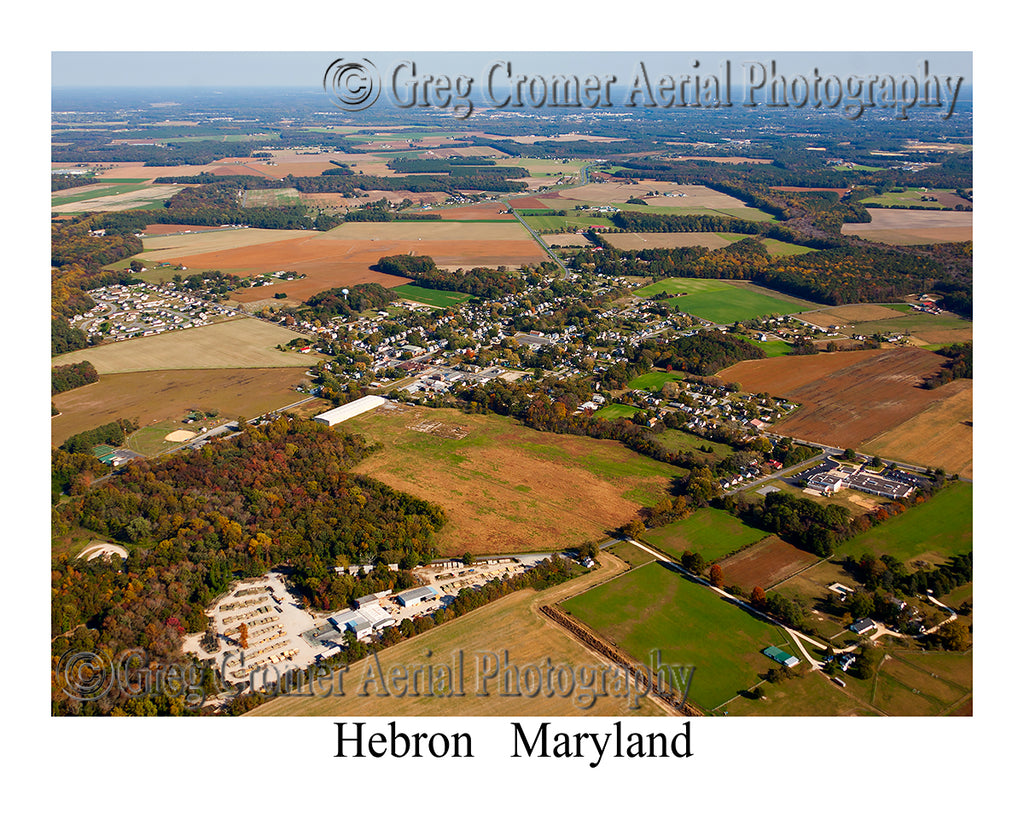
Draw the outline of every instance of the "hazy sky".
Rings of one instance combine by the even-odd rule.
[[[775,58],[778,72],[809,74],[817,67],[822,74],[916,74],[923,60],[928,60],[931,73],[963,76],[965,86],[972,83],[972,56],[970,52],[727,52],[518,52],[507,50],[484,52],[52,52],[52,87],[114,87],[253,86],[320,87],[326,67],[337,58],[371,58],[383,73],[403,59],[415,59],[419,73],[463,73],[477,78],[497,60],[511,61],[514,72],[528,75],[561,72],[583,75],[612,73],[628,77],[641,59],[650,71],[676,74],[694,72],[693,60],[700,60],[700,70],[716,71],[723,60],[730,60],[735,83],[742,79],[743,61],[767,62]]]

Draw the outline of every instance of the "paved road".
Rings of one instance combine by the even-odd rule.
[[[545,251],[558,266],[562,270],[563,274],[567,274],[567,269],[562,261],[539,235],[523,218],[515,209],[511,210],[517,219],[529,232],[534,239]]]

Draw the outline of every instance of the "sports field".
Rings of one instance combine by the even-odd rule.
[[[253,318],[243,317],[208,325],[122,341],[67,353],[53,359],[54,366],[89,360],[100,374],[162,370],[258,368],[311,366],[317,359],[310,355],[280,351],[275,348],[301,335],[295,331]]]
[[[392,292],[401,297],[423,304],[436,307],[444,307],[453,306],[469,300],[474,297],[468,294],[450,291],[430,289],[407,284],[394,288]]]
[[[957,482],[941,491],[930,500],[907,510],[841,544],[836,551],[857,558],[866,553],[878,556],[887,554],[909,565],[918,560],[939,564],[954,555],[969,552],[973,545],[973,515],[972,511],[973,483]]]
[[[584,684],[577,686],[569,697],[539,695],[535,697],[497,696],[496,681],[485,681],[477,665],[508,650],[508,666],[544,668],[548,658],[554,666],[568,665],[585,684],[591,670],[604,668],[609,663],[580,645],[567,633],[537,612],[541,605],[551,605],[566,595],[577,593],[622,571],[626,564],[605,553],[596,571],[540,592],[522,590],[377,653],[384,675],[401,668],[411,671],[430,665],[453,664],[461,653],[463,660],[465,697],[375,696],[379,690],[366,681],[372,658],[356,663],[344,675],[343,697],[335,687],[333,694],[315,697],[283,696],[249,713],[253,716],[329,716],[346,715],[368,717],[435,716],[666,716],[666,712],[648,698],[641,698],[635,711],[629,698],[599,696],[592,703]]]
[[[672,480],[684,471],[629,451],[618,442],[538,432],[497,415],[469,415],[448,409],[409,408],[399,404],[397,409],[381,409],[344,422],[340,427],[383,444],[383,449],[360,463],[355,469],[397,489],[441,505],[449,521],[438,536],[438,545],[443,554],[482,554],[565,549],[589,540],[603,540],[608,533],[633,518],[641,506],[653,505],[668,489]]]
[[[684,293],[666,302],[679,310],[718,324],[728,324],[770,314],[790,314],[802,303],[781,296],[775,297],[760,291],[727,283],[721,280],[678,278],[670,278],[633,291],[635,295],[647,297],[662,293]]]
[[[676,559],[685,551],[691,551],[701,555],[706,561],[713,562],[727,555],[761,540],[768,536],[767,532],[747,525],[725,511],[711,508],[704,508],[692,513],[688,518],[659,528],[648,530],[643,536],[644,540]]]
[[[700,707],[710,710],[757,683],[759,674],[767,671],[774,663],[759,652],[772,644],[792,653],[796,652],[784,630],[760,620],[724,599],[713,590],[689,580],[659,562],[645,565],[562,603],[563,608],[642,663],[650,663],[652,651],[660,650],[662,663],[691,665],[695,667],[690,696]]]

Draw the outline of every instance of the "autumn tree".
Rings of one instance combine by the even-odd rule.
[[[723,572],[719,564],[716,563],[711,566],[709,570],[709,579],[712,584],[717,587],[721,587],[723,580]]]
[[[762,610],[767,606],[767,599],[766,594],[763,588],[759,586],[755,586],[751,592],[750,601],[753,606]]]

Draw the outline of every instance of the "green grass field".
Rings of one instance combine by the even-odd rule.
[[[595,217],[574,215],[570,209],[565,217],[552,214],[527,215],[523,217],[529,226],[535,230],[568,231],[598,226],[603,227],[612,227],[613,223],[606,217]]]
[[[406,284],[392,289],[392,292],[404,298],[431,306],[442,308],[456,305],[474,298],[468,294],[450,291],[431,289]]]
[[[759,652],[771,644],[791,653],[797,652],[782,629],[760,621],[713,592],[656,562],[645,565],[562,603],[563,608],[619,646],[640,662],[650,664],[653,651],[661,650],[661,663],[695,667],[689,698],[705,709],[713,709],[757,683],[759,674],[767,671],[774,663]]]
[[[720,458],[730,454],[734,451],[732,447],[725,443],[713,442],[681,430],[669,429],[655,436],[663,444],[670,449],[674,449],[679,452],[694,451],[699,451],[700,447],[710,447],[715,457]]]
[[[812,252],[812,248],[802,246],[770,238],[763,238],[762,241],[768,251],[770,256],[786,256],[801,255]]]
[[[746,546],[752,545],[767,536],[768,532],[748,526],[735,517],[724,511],[711,508],[706,508],[696,511],[684,520],[655,529],[648,530],[643,536],[646,541],[673,557],[677,557],[685,550],[696,552],[709,561],[714,561]]]
[[[884,522],[840,545],[836,553],[847,554],[858,558],[866,552],[878,556],[888,554],[907,563],[919,558],[937,564],[956,554],[965,553],[973,548],[972,513],[973,484],[957,482],[938,493],[930,500]]]
[[[908,334],[915,334],[939,331],[958,330],[973,330],[973,323],[949,313],[938,315],[917,312],[904,317],[884,319],[853,324],[850,332],[862,335],[871,335],[877,333],[885,334],[897,332]]]
[[[640,410],[636,407],[614,403],[601,408],[594,413],[594,417],[603,418],[609,420],[626,417],[631,417]]]
[[[668,381],[683,381],[687,377],[685,373],[677,372],[651,372],[638,376],[630,381],[627,385],[629,389],[640,389],[654,392],[660,390]]]
[[[792,347],[789,343],[781,340],[774,340],[762,342],[752,340],[751,343],[765,351],[767,357],[776,357],[788,354]]]
[[[670,299],[666,302],[679,310],[719,324],[726,324],[771,314],[789,314],[798,306],[798,302],[782,297],[777,298],[752,290],[735,286],[719,280],[679,278],[673,278],[654,283],[634,291],[635,295],[646,297],[661,293],[686,293]]]

